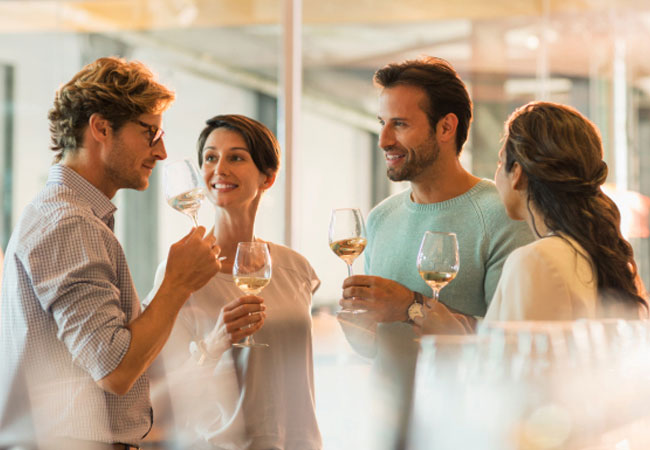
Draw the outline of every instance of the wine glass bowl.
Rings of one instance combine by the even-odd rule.
[[[349,275],[352,275],[351,268],[354,261],[364,250],[368,241],[362,237],[343,239],[330,243],[330,247],[334,253],[338,256],[347,264],[350,269]]]
[[[454,233],[436,232],[426,231],[423,237],[417,258],[417,268],[420,275],[426,284],[430,286],[433,292],[433,300],[437,302],[439,295],[439,291],[443,288],[455,278],[459,269],[459,252],[457,238]]]
[[[169,205],[173,208],[189,216],[192,220],[195,227],[199,227],[197,218],[198,211],[205,197],[205,191],[201,177],[198,170],[191,161],[187,159],[180,160],[169,162],[164,165],[163,177],[163,181],[165,196]]]
[[[241,291],[247,295],[258,295],[269,283],[271,279],[272,269],[272,264],[269,249],[267,243],[263,242],[239,242],[237,248],[235,259],[233,265],[233,277],[235,284]],[[268,344],[256,343],[252,336],[247,336],[243,342],[233,344],[233,346],[240,347],[268,347]]]
[[[329,228],[329,245],[333,252],[346,263],[348,271],[348,277],[353,275],[352,265],[355,260],[364,250],[367,244],[365,225],[362,214],[358,208],[342,208],[332,210]],[[368,311],[360,309],[350,310],[343,307],[342,312],[356,313],[363,313]]]

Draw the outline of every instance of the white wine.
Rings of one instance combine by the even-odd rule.
[[[270,282],[270,278],[255,277],[245,276],[235,276],[234,280],[237,287],[244,292],[250,295],[255,295],[259,294],[266,285]]]
[[[354,261],[364,250],[367,244],[367,240],[361,236],[357,238],[352,238],[340,240],[331,243],[330,246],[333,252],[342,259],[350,266]]]
[[[205,192],[200,186],[191,190],[178,195],[168,200],[169,205],[173,208],[191,217],[195,215],[205,197]]]
[[[448,272],[426,271],[420,270],[419,272],[424,281],[433,289],[439,290],[453,280],[456,276],[458,272]]]

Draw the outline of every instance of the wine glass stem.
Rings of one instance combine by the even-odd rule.
[[[439,294],[440,290],[435,288],[432,288],[433,295],[432,296],[432,303],[435,303],[439,301]]]
[[[197,218],[197,214],[192,214],[191,217],[192,220],[195,228],[197,228],[199,226]]]
[[[250,335],[245,338],[244,343],[247,346],[254,346],[255,344],[255,343],[253,335]]]
[[[348,274],[349,277],[353,275],[352,266],[352,264],[347,264]]]

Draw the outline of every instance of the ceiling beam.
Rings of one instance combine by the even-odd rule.
[[[1,32],[53,31],[100,32],[112,30],[146,30],[189,27],[193,28],[243,26],[280,24],[281,12],[281,0],[101,0],[89,1],[67,0],[2,0],[0,4],[0,28]],[[328,24],[396,24],[460,19],[479,20],[489,20],[497,18],[540,16],[546,7],[551,14],[609,11],[613,8],[607,0],[472,0],[436,2],[429,0],[336,0],[305,0],[303,16],[305,25]],[[617,0],[614,9],[621,10],[644,6],[643,0]]]

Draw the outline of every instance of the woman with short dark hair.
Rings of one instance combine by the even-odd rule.
[[[311,296],[321,283],[309,262],[298,253],[282,245],[267,242],[272,260],[272,278],[259,296],[243,295],[234,283],[232,269],[238,242],[266,242],[255,235],[254,226],[259,203],[265,191],[273,185],[279,168],[280,148],[275,136],[263,124],[242,115],[221,115],[208,120],[198,140],[198,160],[210,199],[216,206],[215,224],[212,231],[225,259],[221,271],[200,290],[194,293],[182,309],[169,341],[163,352],[180,444],[182,448],[268,449],[301,450],[320,449],[322,445],[315,412],[311,323]],[[269,345],[265,348],[236,348],[231,345],[254,333],[257,342]],[[157,279],[164,273],[164,262],[158,270]]]

